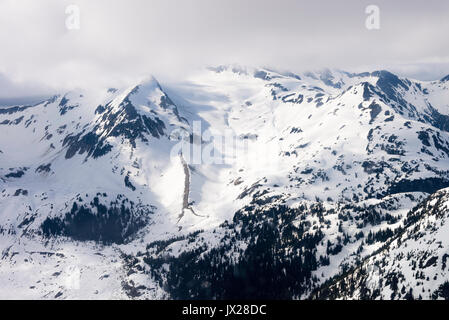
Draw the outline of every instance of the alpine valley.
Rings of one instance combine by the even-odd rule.
[[[449,76],[437,81],[420,81],[400,77],[387,71],[355,73],[333,70],[296,74],[261,68],[221,66],[207,69],[181,81],[164,85],[152,77],[130,87],[95,92],[79,90],[57,95],[41,103],[0,108],[0,298],[7,299],[396,299],[449,299],[449,188],[449,139]],[[245,156],[237,156],[234,148],[220,148],[200,134],[207,131],[214,137],[230,132],[245,149]],[[181,144],[209,151],[225,161],[190,161],[187,154],[174,151]],[[197,134],[195,128],[199,122],[201,132]]]

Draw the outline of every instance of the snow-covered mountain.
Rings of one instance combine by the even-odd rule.
[[[155,298],[277,298],[286,299],[325,298],[447,298],[449,275],[446,266],[449,245],[445,188],[449,187],[449,78],[427,82],[401,78],[386,70],[356,74],[334,70],[296,74],[265,69],[222,66],[202,72],[178,84],[161,85],[153,77],[127,89],[110,89],[103,92],[68,92],[33,106],[16,106],[0,109],[0,298]]]

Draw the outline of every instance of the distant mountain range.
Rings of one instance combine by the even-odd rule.
[[[220,66],[208,69],[185,81],[165,86],[152,77],[129,88],[111,88],[103,92],[75,91],[57,95],[38,104],[2,107],[0,113],[0,298],[67,299],[246,299],[449,299],[449,225],[448,219],[449,187],[449,75],[438,81],[420,81],[400,77],[387,71],[356,73],[328,70],[300,74],[234,66]]]

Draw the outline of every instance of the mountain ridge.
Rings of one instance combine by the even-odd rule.
[[[385,70],[354,74],[329,69],[312,73],[277,72],[271,69],[222,66],[204,72],[183,83],[173,84],[166,89],[153,77],[124,89],[109,89],[92,97],[79,92],[61,94],[34,106],[16,106],[0,110],[0,212],[1,249],[4,263],[0,269],[0,282],[21,287],[24,295],[43,297],[52,293],[68,298],[80,295],[55,277],[42,276],[48,270],[65,273],[60,265],[70,266],[70,256],[80,257],[81,281],[90,281],[99,287],[100,297],[206,299],[221,299],[253,297],[287,299],[310,298],[375,298],[379,296],[342,291],[341,296],[316,294],[341,275],[375,257],[380,247],[403,232],[416,207],[449,185],[449,88],[445,82],[420,81],[399,77]],[[36,282],[48,284],[28,291],[20,278],[13,276],[18,259],[27,259],[26,267],[36,270]],[[57,264],[51,257],[36,260],[31,247],[65,255]],[[222,147],[218,142],[229,132],[234,148]],[[96,297],[90,284],[81,290],[86,297]],[[121,262],[122,267],[107,268],[107,259]],[[383,298],[404,298],[405,294],[387,294]],[[434,289],[422,298],[440,297]],[[443,285],[439,280],[429,281],[429,286]],[[201,163],[194,162],[199,148]],[[272,291],[276,283],[283,283],[279,290]],[[97,277],[99,272],[115,276]]]

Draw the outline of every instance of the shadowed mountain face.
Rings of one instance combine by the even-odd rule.
[[[22,288],[18,296],[41,298],[56,290],[59,298],[92,297],[205,299],[260,298],[288,299],[307,298],[365,298],[370,299],[445,298],[447,289],[446,250],[445,188],[449,188],[449,84],[447,77],[440,81],[426,82],[402,78],[386,71],[355,74],[329,70],[304,74],[282,73],[271,70],[223,66],[210,69],[186,82],[165,87],[152,78],[129,88],[111,89],[96,93],[71,92],[34,104],[0,108],[0,234],[2,255],[0,278],[3,288]],[[65,285],[63,277],[46,274],[63,274],[74,262],[82,269],[79,292]],[[18,260],[33,272],[29,279],[14,276]]]

